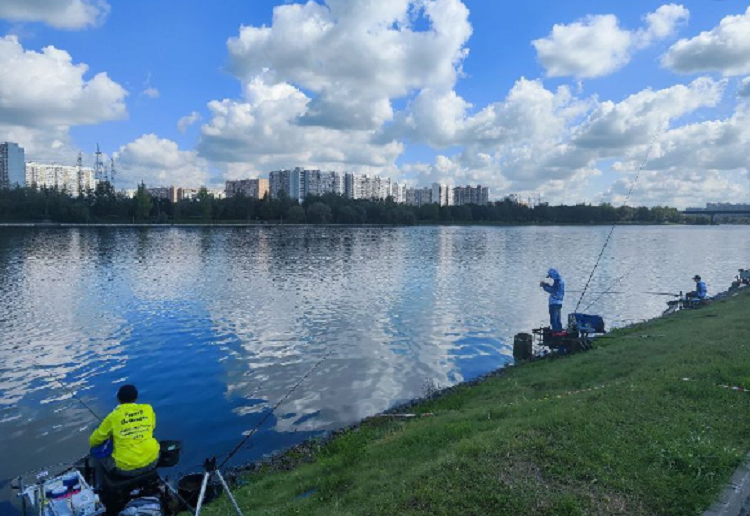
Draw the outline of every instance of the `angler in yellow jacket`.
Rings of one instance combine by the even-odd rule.
[[[111,456],[100,460],[101,465],[107,470],[125,476],[135,476],[154,468],[158,461],[160,449],[158,441],[153,438],[153,434],[156,424],[155,413],[150,405],[137,403],[138,392],[134,385],[124,385],[119,390],[117,394],[119,405],[108,415],[97,429],[90,435],[90,445],[93,449],[111,439],[113,443],[113,451]]]

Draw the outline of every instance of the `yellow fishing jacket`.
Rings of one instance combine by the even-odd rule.
[[[149,404],[122,403],[110,413],[93,433],[90,438],[90,446],[93,447],[101,444],[108,439],[113,438],[114,450],[112,456],[118,469],[127,471],[142,468],[157,460],[159,453],[159,444],[152,435],[156,425],[155,413]]]

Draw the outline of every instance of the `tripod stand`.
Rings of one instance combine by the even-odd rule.
[[[200,516],[201,509],[203,504],[209,480],[214,476],[216,476],[222,485],[238,516],[243,516],[235,498],[232,494],[226,481],[216,465],[216,458],[206,459],[204,464],[205,472],[203,478],[200,492],[196,509],[195,516]]]

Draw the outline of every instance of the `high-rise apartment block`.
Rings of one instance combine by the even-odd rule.
[[[489,188],[478,185],[476,187],[468,186],[453,188],[453,204],[457,206],[461,206],[469,204],[482,205],[486,205],[489,201]]]
[[[278,198],[282,191],[291,198],[300,199],[301,185],[301,169],[297,168],[293,170],[286,170],[286,169],[270,172],[269,177],[269,187],[271,197]]]
[[[26,171],[25,184],[29,187],[55,189],[75,197],[85,194],[96,189],[96,185],[95,172],[93,168],[87,167],[68,166],[57,164],[46,164],[35,162],[30,162],[26,164]]]
[[[225,194],[227,198],[233,197],[241,192],[244,196],[256,199],[263,199],[269,192],[269,179],[259,178],[257,179],[248,179],[242,180],[226,181],[225,188]]]
[[[365,174],[361,174],[346,173],[344,194],[347,198],[354,199],[384,200],[390,197],[394,197],[394,186],[389,178],[385,178],[378,176],[372,176]],[[405,195],[404,191],[396,186],[396,193]]]
[[[426,187],[424,188],[410,188],[406,189],[405,198],[406,196],[406,204],[413,206],[421,206],[426,205],[432,203],[432,188]]]
[[[25,152],[23,148],[12,142],[0,143],[0,188],[24,187],[26,183],[25,158]]]
[[[406,185],[404,184],[392,183],[391,185],[390,196],[395,203],[401,204],[406,203]]]
[[[339,194],[337,195],[345,195],[345,178],[340,172],[312,170],[296,168],[291,170],[272,171],[269,176],[270,180],[270,195],[276,199],[282,191],[292,198],[301,202],[309,195]]]
[[[170,201],[174,203],[178,201],[178,189],[173,186],[163,186],[159,187],[151,187],[146,189],[147,193],[152,197],[159,199],[165,199]]]

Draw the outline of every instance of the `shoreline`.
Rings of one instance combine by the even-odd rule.
[[[426,222],[408,225],[400,224],[344,224],[328,223],[324,224],[302,223],[278,223],[260,222],[256,223],[227,221],[223,222],[140,223],[68,223],[46,222],[0,222],[0,228],[36,228],[45,229],[68,228],[213,228],[283,227],[287,227],[370,228],[399,228],[422,227],[609,227],[613,225],[629,227],[638,227],[642,226],[655,227],[705,227],[728,226],[747,226],[748,224],[737,223],[689,224],[633,222],[569,223],[558,223],[546,222],[542,223],[494,222]]]
[[[445,416],[441,410],[435,410],[431,416],[402,419],[392,416],[411,409],[419,415],[424,410],[454,403],[453,398],[470,395],[470,392],[488,390],[503,381],[506,386],[521,371],[527,376],[535,370],[542,368],[569,368],[572,361],[586,361],[600,350],[616,351],[618,340],[631,346],[635,341],[624,340],[637,337],[629,334],[647,329],[655,325],[667,325],[679,320],[718,316],[703,310],[715,311],[720,309],[725,301],[740,297],[747,301],[750,287],[718,293],[712,304],[700,310],[688,310],[668,316],[659,316],[615,330],[614,334],[592,351],[568,357],[555,357],[551,359],[538,360],[516,367],[512,364],[489,372],[472,380],[454,385],[405,402],[353,424],[328,432],[321,436],[307,440],[295,446],[274,453],[267,457],[230,468],[233,476],[243,477],[244,482],[253,485],[237,490],[242,494],[256,489],[255,484],[274,484],[275,477],[303,475],[301,470],[318,467],[321,461],[325,462],[331,454],[330,448],[342,448],[341,441],[356,440],[358,434],[378,434],[377,428],[393,426],[405,428],[409,426],[435,425],[437,420]],[[308,495],[301,499],[293,498],[290,503],[307,503]],[[742,453],[744,458],[750,446],[746,446]],[[365,444],[372,445],[372,441],[364,437]],[[214,507],[208,506],[209,513],[213,513]],[[270,505],[264,514],[273,510]],[[729,495],[725,493],[721,499],[726,499]],[[286,513],[280,505],[279,512]],[[324,484],[324,479],[317,479]]]

